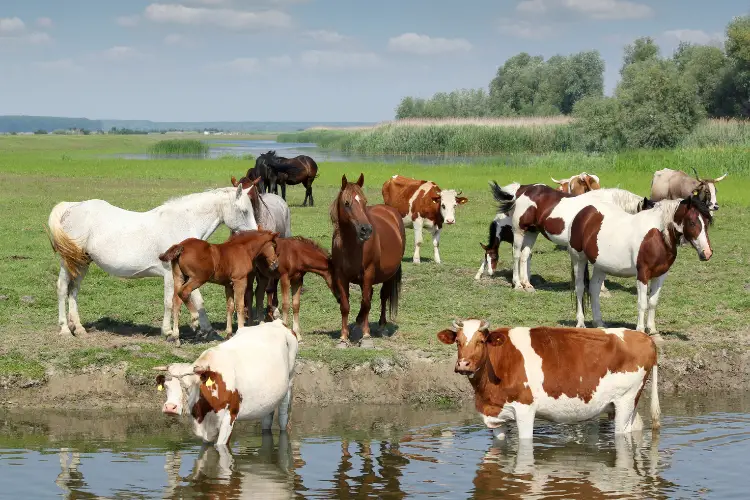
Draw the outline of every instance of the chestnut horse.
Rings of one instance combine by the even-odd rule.
[[[194,238],[189,238],[171,247],[158,257],[162,261],[171,263],[174,282],[173,311],[174,332],[169,340],[173,340],[179,343],[178,323],[181,303],[187,303],[191,292],[208,282],[224,285],[227,303],[227,324],[226,328],[227,338],[232,336],[232,317],[236,303],[239,328],[243,327],[245,318],[244,305],[244,296],[247,285],[248,276],[253,270],[253,262],[257,257],[262,256],[271,270],[279,266],[274,243],[279,233],[267,231],[247,231],[233,236],[227,241],[219,244],[213,244]]]
[[[318,167],[315,161],[311,157],[304,155],[300,155],[293,158],[287,158],[276,155],[275,151],[270,151],[259,156],[263,158],[268,169],[268,174],[267,185],[269,190],[278,195],[278,186],[281,186],[281,195],[284,200],[286,199],[286,185],[304,184],[306,190],[304,201],[302,206],[306,206],[309,198],[311,208],[314,204],[314,200],[312,190],[312,184],[318,173]]]
[[[380,327],[386,325],[386,302],[390,303],[389,316],[393,322],[397,316],[401,282],[401,264],[405,249],[405,229],[401,216],[395,208],[380,204],[368,207],[367,200],[363,191],[364,176],[362,173],[356,183],[349,183],[344,174],[340,192],[330,207],[330,214],[333,225],[331,269],[334,287],[334,294],[339,302],[342,319],[341,337],[337,347],[344,348],[349,345],[349,333],[348,320],[350,308],[349,295],[350,283],[359,284],[362,292],[361,305],[356,321],[364,333],[359,345],[364,348],[373,347],[368,320],[374,284],[383,283],[380,293],[381,302]]]
[[[330,255],[313,241],[299,236],[287,238],[276,238],[276,251],[278,258],[278,266],[276,270],[271,270],[261,258],[256,261],[256,268],[259,284],[271,281],[270,286],[266,288],[267,296],[267,321],[273,321],[273,308],[278,303],[277,296],[277,284],[281,282],[282,298],[281,320],[287,325],[290,297],[292,297],[293,319],[292,329],[299,339],[301,335],[299,321],[300,299],[304,277],[309,272],[321,276],[326,282],[329,289],[333,290],[330,268]]]

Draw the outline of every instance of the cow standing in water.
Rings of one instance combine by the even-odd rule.
[[[651,186],[651,199],[656,202],[667,199],[684,199],[691,196],[695,196],[708,206],[709,210],[716,211],[720,208],[717,201],[716,188],[715,184],[723,180],[727,174],[715,179],[701,179],[695,170],[695,180],[684,172],[665,168],[654,173]]]
[[[440,234],[443,224],[451,225],[455,223],[455,209],[457,205],[465,204],[469,199],[462,196],[454,190],[442,190],[433,182],[408,178],[399,175],[395,175],[383,184],[382,191],[383,198],[386,205],[396,208],[403,219],[404,227],[413,227],[415,248],[413,259],[413,263],[420,263],[420,249],[422,241],[422,229],[425,227],[431,230],[433,237],[434,259],[437,264],[441,262],[439,251]]]
[[[486,321],[471,319],[453,323],[452,328],[437,333],[438,340],[446,344],[457,344],[458,352],[455,372],[468,377],[475,393],[475,407],[497,438],[505,438],[505,423],[516,421],[519,439],[532,439],[535,416],[557,423],[571,423],[592,419],[614,408],[615,435],[642,430],[643,423],[636,407],[648,377],[652,373],[651,400],[651,429],[660,428],[660,411],[657,383],[657,355],[655,343],[647,334],[621,328],[591,329],[544,327],[528,328],[523,327],[490,329]]]

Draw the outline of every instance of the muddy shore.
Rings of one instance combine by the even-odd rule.
[[[324,405],[345,403],[469,405],[473,396],[468,380],[453,373],[454,358],[437,359],[408,354],[397,364],[388,358],[337,371],[321,361],[298,360],[294,389],[294,402],[312,405]],[[10,407],[85,409],[98,408],[150,408],[159,405],[163,397],[148,380],[132,380],[126,376],[127,365],[123,364],[103,370],[93,370],[86,373],[60,373],[48,374],[45,381],[0,379],[0,405]],[[706,392],[726,392],[747,389],[750,385],[750,349],[707,348],[680,342],[667,342],[660,350],[659,393]]]

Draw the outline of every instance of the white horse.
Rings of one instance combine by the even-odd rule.
[[[172,339],[178,339],[178,332],[171,329],[171,310],[173,295],[173,280],[171,266],[157,257],[171,246],[190,237],[207,240],[222,222],[233,231],[258,229],[248,191],[240,186],[214,189],[173,199],[147,212],[128,211],[97,199],[80,202],[60,202],[52,209],[48,221],[50,237],[54,251],[60,254],[61,264],[57,284],[60,334],[71,335],[71,328],[78,333],[85,333],[78,311],[77,295],[90,263],[94,262],[108,274],[124,278],[160,277],[164,278],[164,313],[162,333]],[[199,290],[194,290],[191,295],[192,306],[188,304],[193,319],[192,326],[198,322],[202,332],[208,333],[211,329]],[[65,297],[69,301],[69,311],[66,317]]]

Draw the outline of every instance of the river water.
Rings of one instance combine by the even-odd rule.
[[[723,396],[662,396],[663,428],[654,439],[650,432],[615,439],[612,423],[604,419],[568,426],[537,421],[533,445],[519,445],[514,433],[504,442],[495,441],[470,408],[440,409],[356,405],[319,408],[296,406],[293,410],[291,434],[262,435],[257,423],[238,422],[227,454],[203,447],[191,436],[188,421],[163,417],[159,412],[64,412],[10,410],[0,414],[0,495],[5,498],[265,498],[589,498],[747,498],[750,481],[750,394]]]

